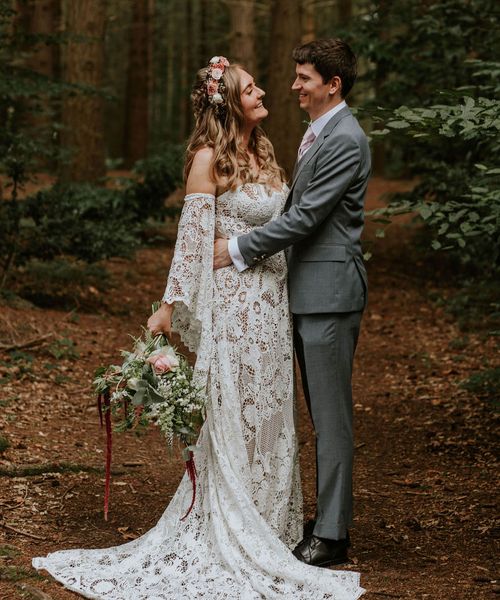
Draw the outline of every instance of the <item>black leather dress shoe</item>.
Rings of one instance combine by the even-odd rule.
[[[311,535],[300,542],[294,550],[293,553],[298,560],[312,566],[325,567],[342,564],[348,562],[347,550],[349,543],[348,538],[341,540],[328,540],[324,538],[320,538],[314,535]]]
[[[303,530],[303,537],[304,539],[309,537],[314,534],[314,529],[316,525],[316,519],[310,519],[304,523]],[[351,547],[349,531],[347,531],[345,540],[346,540],[348,549],[350,547]]]

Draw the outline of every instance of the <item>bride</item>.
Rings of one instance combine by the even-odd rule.
[[[59,551],[33,560],[34,567],[47,570],[66,587],[88,598],[123,600],[176,600],[202,598],[209,600],[321,600],[355,600],[363,594],[358,573],[317,568],[298,561],[291,551],[302,537],[302,504],[294,417],[292,336],[287,294],[287,271],[283,252],[240,274],[233,266],[212,271],[214,238],[244,234],[281,214],[287,196],[283,172],[277,165],[271,144],[258,124],[269,114],[262,102],[264,94],[247,72],[222,57],[214,57],[206,68],[200,70],[192,95],[196,124],[188,145],[185,169],[186,193],[177,240],[162,306],[147,322],[152,333],[178,331],[184,343],[197,354],[194,377],[207,389],[207,417],[197,444],[197,500],[187,519],[181,520],[191,500],[191,483],[186,475],[156,526],[140,538],[123,545],[105,549]]]

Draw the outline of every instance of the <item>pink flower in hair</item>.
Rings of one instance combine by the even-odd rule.
[[[211,71],[211,78],[217,80],[218,80],[222,77],[223,73],[223,70],[220,68],[212,68]]]
[[[215,81],[209,81],[207,84],[207,91],[208,95],[212,95],[218,92],[219,84]]]

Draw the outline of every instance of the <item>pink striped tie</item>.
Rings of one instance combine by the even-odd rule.
[[[298,160],[300,160],[313,143],[316,137],[310,126],[309,126],[304,135],[301,142],[298,152]]]

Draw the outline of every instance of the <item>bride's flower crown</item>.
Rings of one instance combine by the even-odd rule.
[[[223,95],[225,88],[223,77],[225,69],[230,63],[224,56],[214,56],[209,62],[206,79],[206,88],[208,100],[214,107],[224,106],[225,102],[225,99]]]

